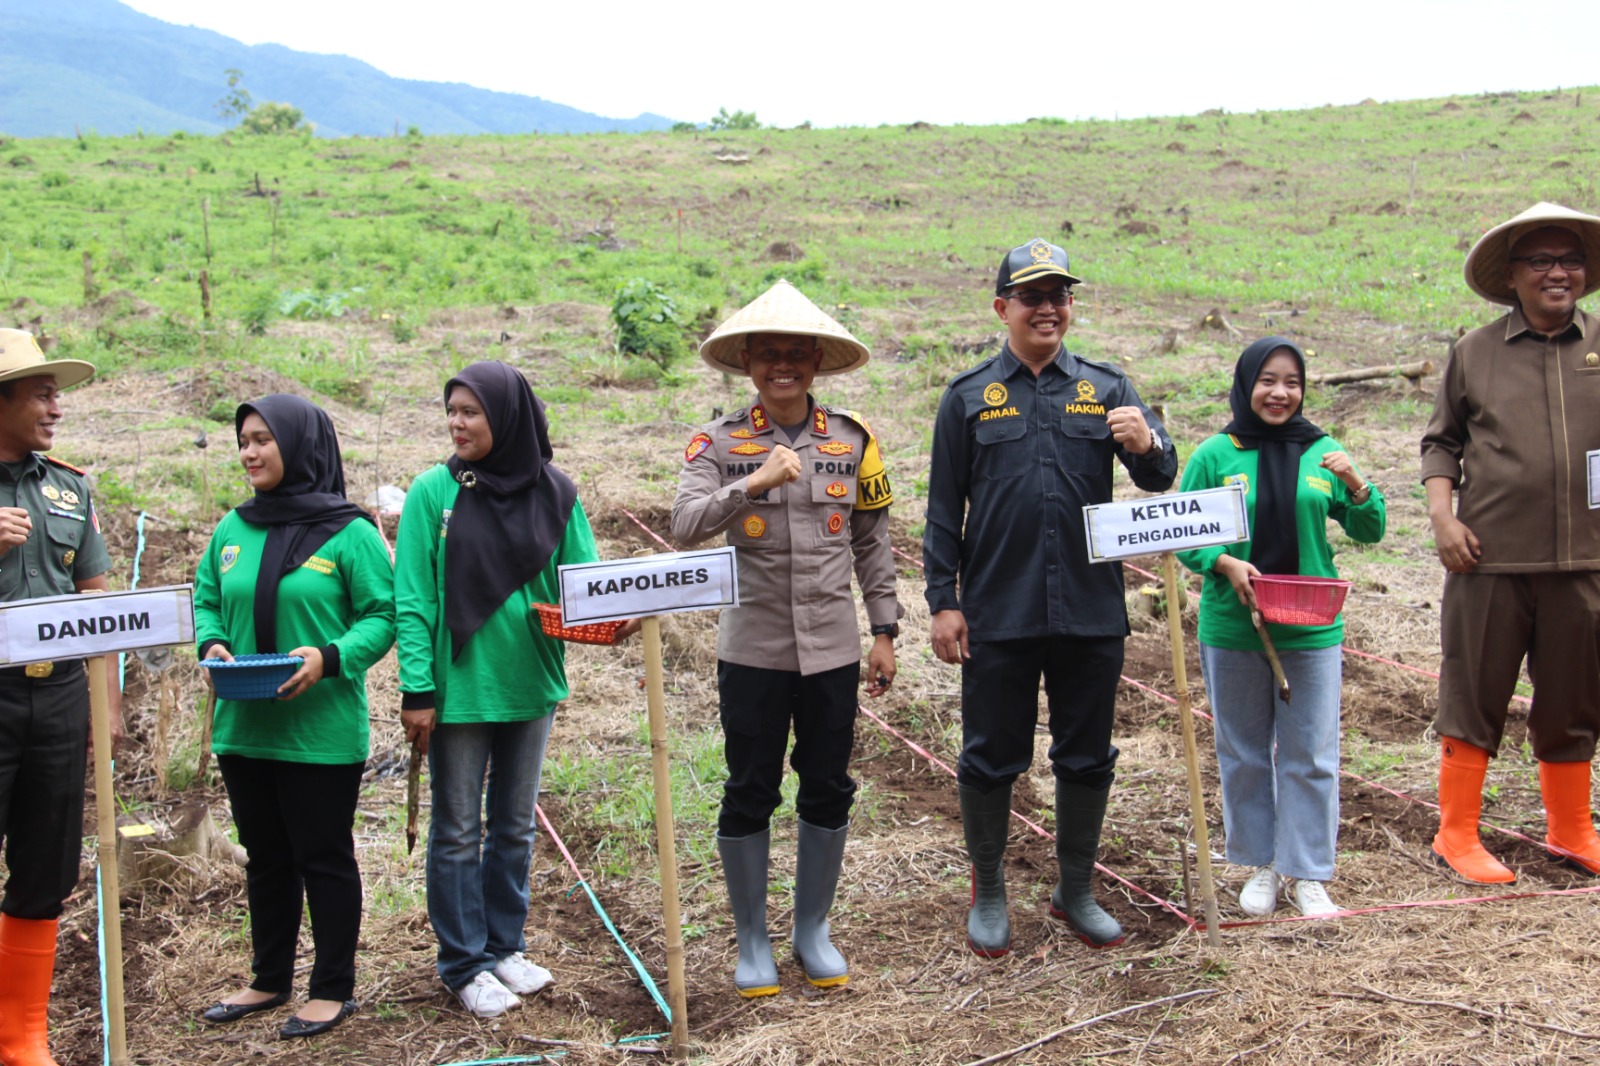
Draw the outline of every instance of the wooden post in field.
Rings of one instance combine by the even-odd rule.
[[[1189,790],[1192,822],[1195,836],[1202,897],[1206,918],[1208,943],[1213,949],[1221,946],[1218,909],[1210,858],[1209,836],[1201,787],[1197,747],[1187,678],[1175,558],[1171,551],[1162,553],[1163,572],[1174,674]]]
[[[101,940],[104,958],[106,1048],[111,1066],[125,1066],[129,1062],[126,1044],[122,945],[121,940],[119,879],[116,855],[116,809],[112,771],[112,746],[106,656],[96,655],[84,660],[88,673],[98,826],[97,853],[101,893]]]
[[[688,1036],[683,939],[676,862],[667,730],[664,709],[663,660],[659,618],[652,615],[641,620],[644,643],[658,857],[666,940],[668,976],[668,1000],[671,1013],[671,1056],[683,1061],[688,1056]]]

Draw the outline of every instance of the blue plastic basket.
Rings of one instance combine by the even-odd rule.
[[[231,662],[220,659],[207,659],[200,662],[201,667],[210,670],[217,695],[220,699],[237,700],[273,700],[279,698],[277,690],[305,661],[300,657],[271,653],[236,656]]]

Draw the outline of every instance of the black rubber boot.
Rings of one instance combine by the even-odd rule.
[[[848,825],[832,830],[823,829],[801,820],[798,824],[793,934],[791,942],[794,953],[812,986],[825,988],[846,984],[849,978],[846,960],[831,944],[827,916],[834,899],[845,847]]]
[[[985,794],[964,784],[958,788],[964,833],[971,866],[972,895],[967,924],[967,939],[970,949],[983,958],[998,958],[1010,953],[1010,935],[1005,886],[1004,858],[1008,837],[1012,788],[1008,783]]]
[[[1056,779],[1056,849],[1060,880],[1052,895],[1050,915],[1068,924],[1081,941],[1094,949],[1120,945],[1126,936],[1120,924],[1096,903],[1092,893],[1092,877],[1110,788],[1097,789]]]
[[[735,920],[738,945],[738,958],[734,980],[739,995],[747,999],[779,993],[779,979],[771,948],[766,919],[770,831],[764,830],[759,833],[737,838],[717,837],[731,907]]]

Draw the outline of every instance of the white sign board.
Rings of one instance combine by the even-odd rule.
[[[1238,483],[1220,488],[1084,506],[1090,562],[1097,562],[1155,553],[1235,543],[1250,539],[1243,486]]]
[[[700,551],[660,554],[633,559],[559,566],[563,625],[575,625],[674,613],[736,607],[739,603],[734,548],[730,546]]]
[[[34,662],[79,658],[142,649],[194,643],[193,585],[187,584],[119,592],[76,594],[0,603],[0,665],[21,665]]]

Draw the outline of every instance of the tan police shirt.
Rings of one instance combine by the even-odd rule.
[[[1578,309],[1570,326],[1552,338],[1531,330],[1518,307],[1502,319],[1469,332],[1453,345],[1421,447],[1423,480],[1443,475],[1459,485],[1458,518],[1478,537],[1483,551],[1475,572],[1500,573],[1600,570],[1600,510],[1589,507],[1591,468],[1588,453],[1600,450],[1600,320]]]
[[[741,606],[721,613],[718,658],[743,665],[813,674],[858,662],[863,652],[849,579],[853,563],[871,625],[894,623],[902,613],[895,595],[895,571],[888,536],[888,508],[893,496],[874,437],[858,415],[827,405],[814,405],[807,425],[792,444],[758,403],[704,425],[687,446],[672,516],[673,537],[689,546],[726,532],[727,543],[736,548]],[[753,497],[747,492],[749,475],[761,467],[779,443],[792,447],[801,461],[800,478]]]

